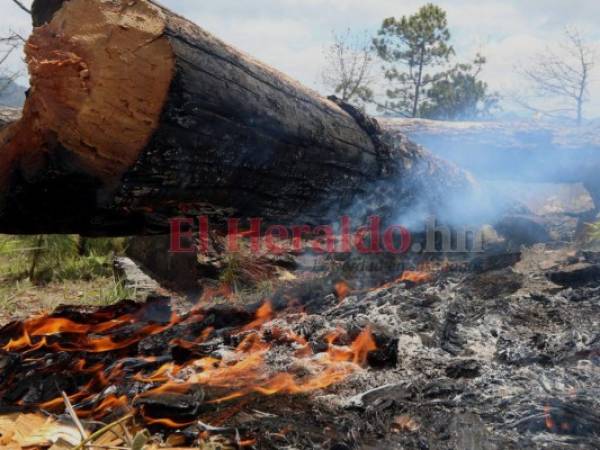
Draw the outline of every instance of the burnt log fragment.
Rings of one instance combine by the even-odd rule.
[[[481,370],[481,366],[479,362],[475,360],[461,360],[451,363],[446,369],[446,375],[450,378],[458,379],[463,378],[476,378],[480,376]]]
[[[578,263],[553,271],[547,273],[548,279],[554,283],[564,287],[580,287],[592,283],[598,283],[600,280],[600,265],[585,263]]]
[[[145,417],[156,418],[162,418],[166,417],[175,422],[186,422],[197,418],[202,408],[205,396],[204,391],[200,388],[184,394],[178,393],[152,393],[140,396],[133,402],[133,406],[141,409],[142,413]]]

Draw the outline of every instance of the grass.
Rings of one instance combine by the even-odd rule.
[[[132,296],[122,285],[114,279],[112,268],[113,257],[124,252],[126,245],[126,239],[89,239],[76,236],[12,236],[0,235],[0,323],[10,320],[50,311],[60,304],[81,304],[99,306],[104,306]]]
[[[587,237],[590,242],[600,242],[600,222],[597,222],[592,224],[588,224],[587,231]]]

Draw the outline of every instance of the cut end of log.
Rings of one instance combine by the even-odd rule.
[[[31,77],[31,89],[19,129],[31,138],[34,133],[45,142],[55,142],[69,150],[73,165],[104,180],[118,178],[134,163],[156,129],[174,73],[174,56],[167,38],[163,36],[165,21],[161,10],[148,2],[80,0],[70,0],[54,13],[50,22],[35,28],[26,48],[27,60]],[[28,145],[30,151],[40,151],[33,145]],[[22,141],[17,147],[24,149]]]

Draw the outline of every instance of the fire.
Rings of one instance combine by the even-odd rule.
[[[177,429],[182,429],[194,424],[197,421],[184,422],[180,423],[167,418],[159,418],[157,419],[146,416],[142,412],[142,415],[148,425],[161,425],[168,428]]]
[[[119,411],[132,411],[135,400],[155,396],[195,392],[200,387],[212,395],[203,402],[207,405],[223,405],[237,400],[236,404],[251,400],[252,396],[297,395],[324,389],[343,381],[366,366],[369,353],[377,349],[371,329],[365,329],[351,343],[344,330],[337,330],[326,337],[327,350],[323,352],[316,352],[306,338],[296,334],[280,323],[267,325],[280,315],[270,302],[265,302],[257,309],[253,319],[227,332],[236,345],[218,354],[204,354],[203,346],[224,329],[210,321],[198,328],[193,338],[170,338],[167,343],[188,352],[188,359],[176,362],[169,355],[147,356],[138,353],[138,345],[143,339],[163,333],[178,325],[193,327],[204,322],[212,313],[197,309],[183,318],[173,314],[167,322],[146,322],[145,315],[152,316],[152,310],[145,312],[142,305],[137,312],[123,311],[122,315],[113,316],[104,311],[76,318],[48,316],[38,317],[12,328],[20,333],[3,346],[2,351],[33,355],[27,361],[32,365],[39,364],[38,370],[47,370],[44,356],[51,353],[73,354],[68,370],[82,380],[78,390],[66,393],[81,418],[99,419]],[[187,425],[171,417],[150,417],[142,405],[138,412],[147,423],[172,428],[181,428]],[[56,410],[64,407],[63,397],[51,398],[35,406],[49,410]],[[275,345],[278,353],[286,352],[286,365],[276,370],[270,360]],[[127,392],[138,392],[133,399],[113,387],[131,385],[137,383],[135,389]]]
[[[544,415],[546,428],[550,431],[552,431],[556,429],[556,424],[551,414],[551,410],[550,406],[545,406],[544,409]]]
[[[25,322],[22,336],[16,339],[12,339],[1,349],[8,352],[21,351],[35,351],[45,347],[59,352],[63,351],[67,352],[82,351],[93,353],[103,353],[127,348],[148,336],[161,333],[179,322],[179,317],[174,313],[169,323],[163,325],[149,324],[137,331],[130,337],[120,340],[115,340],[112,336],[90,337],[90,335],[109,331],[117,327],[131,322],[132,318],[128,315],[125,319],[115,320],[94,326],[90,325],[80,324],[70,320],[45,316]],[[48,338],[62,335],[74,335],[68,340],[49,343]],[[33,337],[42,338],[34,342]]]
[[[270,320],[274,317],[274,313],[273,308],[271,302],[267,301],[258,309],[256,315],[256,319],[244,327],[243,330],[250,330],[258,328]]]
[[[334,342],[341,336],[342,332],[338,330],[327,337],[327,340],[329,345],[328,356],[333,361],[350,361],[356,365],[363,366],[366,364],[368,355],[370,352],[375,351],[377,347],[370,329],[366,329],[359,334],[359,335],[350,347],[339,347],[334,345]]]
[[[396,282],[404,282],[408,281],[413,283],[418,284],[426,283],[432,281],[433,277],[432,277],[431,273],[426,272],[414,271],[405,271],[401,277]]]
[[[343,300],[349,296],[351,292],[350,286],[349,286],[346,282],[343,281],[336,283],[334,288],[337,296],[340,301]]]
[[[287,333],[281,336],[301,346],[302,353],[295,353],[295,360],[309,373],[298,376],[288,372],[270,373],[265,359],[271,347],[258,332],[249,333],[242,340],[233,353],[221,360],[210,357],[196,360],[186,369],[179,370],[181,377],[177,376],[176,371],[171,367],[160,369],[145,380],[150,380],[169,371],[172,383],[162,385],[144,394],[151,395],[161,392],[185,391],[191,386],[197,385],[225,389],[234,389],[233,392],[208,402],[212,404],[220,404],[246,397],[254,393],[267,396],[279,394],[302,394],[329,387],[342,381],[365,366],[369,352],[376,350],[376,344],[371,332],[368,328],[362,332],[350,346],[340,346],[333,344],[337,337],[329,337],[329,348],[327,353],[315,355],[307,344],[306,340],[291,333]],[[272,315],[272,307],[267,303],[257,311],[256,319],[253,324]]]
[[[377,290],[387,289],[396,285],[400,283],[409,282],[416,284],[422,284],[430,282],[434,280],[434,276],[432,272],[426,271],[417,270],[415,271],[406,271],[399,277],[393,281],[384,284],[373,289],[373,291],[379,291]]]

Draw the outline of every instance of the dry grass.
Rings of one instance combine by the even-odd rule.
[[[589,224],[587,230],[587,236],[590,242],[596,242],[600,241],[600,222],[595,222],[597,223]]]

